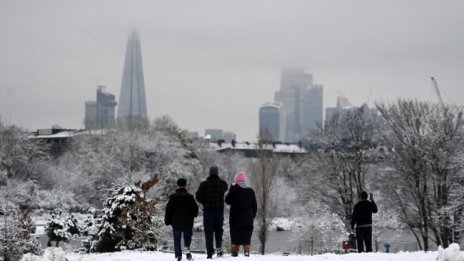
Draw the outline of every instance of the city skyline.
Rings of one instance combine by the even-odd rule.
[[[461,77],[464,66],[464,29],[463,3],[447,1],[399,2],[358,0],[350,3],[326,1],[226,1],[222,2],[208,1],[192,3],[141,1],[136,5],[122,1],[102,2],[82,1],[70,3],[53,0],[34,2],[21,0],[0,3],[0,72],[0,116],[3,121],[33,130],[58,124],[66,128],[84,128],[83,102],[94,96],[95,86],[104,85],[109,93],[119,94],[127,33],[136,27],[140,33],[143,49],[147,105],[147,112],[151,119],[168,114],[182,128],[200,132],[208,128],[232,129],[241,141],[255,141],[258,134],[258,110],[262,104],[273,100],[274,94],[280,87],[280,70],[288,66],[304,68],[315,76],[316,82],[324,84],[324,107],[333,107],[339,94],[346,96],[356,107],[367,101],[372,106],[375,101],[393,101],[400,97],[415,97],[422,100],[437,101],[429,77],[436,76],[444,101],[464,105],[464,92]]]

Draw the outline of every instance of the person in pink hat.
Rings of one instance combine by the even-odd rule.
[[[244,253],[245,256],[249,256],[251,248],[251,238],[253,231],[253,222],[257,212],[257,206],[256,197],[253,189],[248,186],[245,172],[240,172],[235,175],[234,180],[230,188],[228,193],[225,198],[225,202],[230,205],[229,221],[231,241],[232,244],[231,249],[231,256],[237,256],[240,249],[240,245],[243,245]]]

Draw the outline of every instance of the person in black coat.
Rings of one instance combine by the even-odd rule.
[[[166,206],[165,217],[164,221],[166,225],[171,225],[173,230],[174,244],[175,256],[177,260],[182,260],[181,238],[183,233],[184,240],[185,253],[188,260],[192,260],[192,256],[190,252],[190,248],[193,231],[193,221],[196,216],[198,216],[198,206],[192,194],[188,193],[186,189],[186,180],[182,178],[177,180],[177,188],[174,194],[170,195],[169,200]]]
[[[257,206],[256,197],[253,189],[250,188],[246,183],[246,174],[240,171],[234,178],[235,184],[233,183],[230,188],[228,193],[225,198],[225,202],[230,205],[230,214],[229,218],[231,241],[232,244],[231,251],[232,256],[237,256],[240,249],[240,245],[243,245],[245,256],[249,256],[251,248],[251,238],[253,231],[253,222],[257,212]]]
[[[224,212],[224,195],[228,188],[227,183],[219,177],[218,167],[214,165],[210,167],[208,178],[200,183],[199,187],[195,195],[197,201],[203,205],[203,221],[207,254],[207,259],[211,259],[214,252],[213,240],[215,239],[216,243],[216,253],[219,258],[223,253],[221,248],[222,244]]]
[[[353,211],[351,225],[351,229],[355,229],[358,250],[359,253],[364,252],[364,244],[366,248],[366,252],[372,252],[372,213],[377,213],[378,209],[373,199],[373,193],[370,194],[370,202],[368,199],[368,193],[362,190],[361,195],[361,200],[355,204]]]

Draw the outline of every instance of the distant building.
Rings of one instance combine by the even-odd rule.
[[[148,124],[147,108],[146,101],[142,57],[139,36],[137,32],[134,31],[130,33],[128,38],[121,88],[118,110],[118,122],[124,126],[131,128],[143,127]]]
[[[205,137],[209,136],[210,138],[210,140],[215,141],[222,139],[223,139],[223,130],[221,129],[205,129]]]
[[[224,133],[223,131],[223,137],[224,141],[229,143],[233,141],[231,140],[236,140],[236,134],[233,132],[229,131],[225,131]]]
[[[261,146],[255,143],[247,143],[249,142],[241,143],[238,142],[234,143],[223,143],[219,144],[215,142],[211,142],[207,145],[210,150],[214,150],[220,153],[236,153],[245,157],[250,158],[256,158],[261,150],[268,151],[277,156],[282,157],[298,157],[307,155],[309,152],[305,148],[301,147],[296,144],[286,144],[278,143],[268,144]]]
[[[352,105],[350,101],[345,97],[341,96],[338,96],[337,98],[337,102],[336,107],[328,107],[325,109],[326,113],[325,117],[326,121],[330,121],[337,113],[343,113],[343,112],[355,109],[356,107]]]
[[[41,143],[39,144],[49,144],[48,148],[53,156],[60,156],[68,149],[70,141],[74,138],[78,136],[89,135],[102,135],[106,134],[108,130],[104,129],[98,130],[84,130],[66,129],[55,125],[48,129],[39,129],[35,132],[31,133],[31,135],[27,138]]]
[[[96,101],[86,101],[85,104],[85,122],[84,120],[85,129],[96,129],[97,127],[97,110]]]
[[[199,134],[198,132],[189,131],[186,135],[188,139],[197,139],[199,138]]]
[[[96,93],[96,101],[87,101],[85,104],[85,129],[100,129],[115,128],[115,109],[116,105],[115,96],[112,94],[104,91],[105,86],[98,86]]]
[[[343,116],[343,114],[351,111],[356,110],[362,109],[362,115],[363,119],[368,121],[371,120],[375,120],[378,125],[378,135],[381,135],[384,131],[384,123],[383,119],[379,117],[379,112],[377,108],[370,108],[366,102],[361,107],[357,107],[351,104],[351,103],[347,98],[342,96],[337,96],[337,107],[330,107],[326,108],[326,121],[332,121],[337,114]],[[376,136],[376,140],[380,138],[380,136]]]
[[[100,85],[97,89],[97,125],[98,129],[115,128],[115,108],[117,103],[113,94],[104,91],[104,87]]]
[[[278,102],[272,103],[266,103],[261,106],[259,112],[259,133],[260,139],[268,140],[273,141],[285,141],[285,129],[286,125],[285,118],[285,113],[284,108],[282,103]]]
[[[284,142],[296,142],[302,138],[306,137],[310,133],[311,129],[315,129],[318,123],[323,121],[323,86],[313,84],[313,76],[302,69],[283,69],[281,75],[281,83],[280,90],[275,93],[275,101],[283,103],[285,110],[286,121]]]

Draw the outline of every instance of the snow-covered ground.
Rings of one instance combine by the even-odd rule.
[[[414,260],[427,261],[435,261],[437,258],[437,252],[430,252],[426,253],[422,252],[414,252],[410,253],[403,253],[391,254],[379,253],[347,254],[343,255],[329,254],[314,256],[295,255],[289,256],[284,256],[275,254],[263,255],[253,255],[249,258],[241,256],[237,257],[225,256],[221,258],[215,258],[216,260],[227,261],[251,260],[274,261],[374,261],[410,261]],[[111,261],[115,260],[122,261],[131,260],[136,261],[170,261],[175,260],[173,253],[166,253],[154,252],[148,253],[126,252],[122,252],[120,253],[92,254],[85,255],[71,254],[67,255],[68,261]],[[206,260],[206,254],[195,254],[194,256],[195,260]]]
[[[448,249],[436,251],[424,252],[402,252],[393,254],[383,253],[370,253],[330,254],[326,254],[313,256],[301,255],[295,255],[285,256],[276,254],[260,255],[253,255],[249,257],[240,256],[238,257],[232,257],[227,255],[223,257],[214,259],[222,261],[238,261],[243,260],[254,261],[258,260],[267,261],[373,261],[411,261],[415,260],[426,261],[464,261],[464,253],[460,252],[458,244],[452,244]],[[22,261],[59,261],[63,260],[76,261],[151,261],[171,261],[175,259],[172,253],[127,251],[111,253],[95,254],[81,254],[71,253],[65,254],[61,248],[47,248],[43,258],[36,257],[29,255],[24,256]],[[194,261],[206,260],[206,255],[202,254],[194,254]]]

